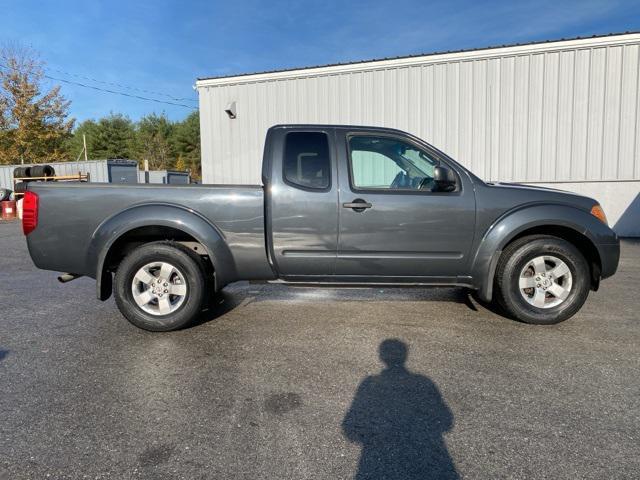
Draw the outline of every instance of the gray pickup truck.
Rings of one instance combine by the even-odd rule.
[[[496,301],[507,315],[528,323],[553,324],[575,315],[601,280],[615,274],[619,258],[619,241],[596,200],[560,191],[512,184],[487,184],[448,156],[415,136],[393,129],[349,126],[284,125],[271,128],[266,135],[261,186],[225,185],[177,186],[31,183],[24,199],[23,225],[31,257],[38,268],[63,272],[61,282],[85,275],[96,279],[98,299],[106,300],[113,292],[119,309],[128,320],[144,330],[165,331],[182,328],[199,315],[216,293],[232,282],[244,280],[320,286],[456,286],[475,290],[480,301]]]

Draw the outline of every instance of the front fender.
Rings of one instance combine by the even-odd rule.
[[[502,251],[507,244],[518,235],[531,229],[545,226],[569,228],[589,239],[599,253],[601,261],[610,256],[606,251],[606,245],[616,244],[618,240],[614,232],[608,227],[588,212],[572,206],[557,204],[535,204],[521,207],[508,212],[491,225],[480,241],[472,264],[471,273],[475,283],[479,286],[478,292],[481,299],[485,301],[491,301],[495,270]],[[612,266],[602,264],[604,272]]]
[[[152,226],[170,227],[181,231],[191,236],[204,246],[213,266],[216,278],[216,286],[223,286],[237,278],[235,263],[222,233],[210,222],[194,211],[181,206],[169,204],[145,204],[134,206],[111,217],[101,223],[92,235],[87,254],[87,265],[96,273],[97,289],[98,298],[104,300],[110,295],[110,275],[107,280],[104,264],[111,248],[118,239],[127,233],[138,228]],[[109,281],[108,285],[102,284]]]

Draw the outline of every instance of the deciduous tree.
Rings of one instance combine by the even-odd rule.
[[[65,140],[69,137],[75,120],[69,118],[68,111],[70,103],[61,95],[59,85],[47,90],[42,63],[31,49],[17,46],[6,46],[0,49],[0,162],[5,164],[64,160],[66,156],[64,146]]]

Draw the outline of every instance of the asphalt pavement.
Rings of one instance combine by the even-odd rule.
[[[54,273],[34,269],[17,223],[0,223],[0,479],[139,479],[231,479],[594,478],[640,478],[640,242],[624,242],[619,273],[603,283],[576,317],[556,326],[530,326],[504,318],[476,303],[462,289],[314,289],[240,283],[226,289],[218,306],[196,326],[174,333],[150,333],[136,329],[120,316],[112,299],[104,303],[95,299],[95,282],[83,278],[62,286]]]

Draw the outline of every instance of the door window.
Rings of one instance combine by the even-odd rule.
[[[330,161],[328,141],[326,134],[318,132],[292,132],[287,134],[286,139],[284,163],[284,179],[294,186],[315,190],[327,190],[330,185]]]
[[[350,162],[352,185],[355,189],[420,190],[433,191],[434,187],[433,176],[434,168],[440,163],[426,153],[411,144],[395,138],[383,136],[351,136],[349,140]]]

